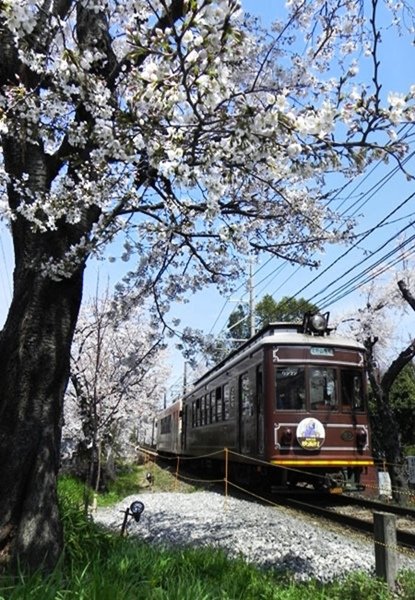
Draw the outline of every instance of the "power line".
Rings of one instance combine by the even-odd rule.
[[[387,221],[391,216],[397,212],[415,196],[415,192],[407,197],[394,209],[383,218],[377,225],[370,229],[354,244],[337,258],[333,261],[322,271],[315,277],[305,285],[298,290],[293,296],[294,298],[301,293],[319,279],[341,260],[346,256],[362,242],[365,239],[369,237],[373,232],[379,229],[381,225]],[[327,287],[327,289],[338,282],[337,281],[330,283]]]
[[[415,235],[413,235],[395,248],[384,255],[374,263],[367,267],[358,274],[320,300],[319,304],[323,303],[322,308],[337,301],[352,292],[366,284],[373,279],[391,268],[391,263],[385,263],[385,261],[394,256],[415,240]],[[362,278],[371,273],[370,277],[362,282],[358,283]],[[393,262],[393,266],[403,258],[400,256],[395,260]],[[382,266],[382,269],[377,271],[374,273],[375,268]],[[353,270],[354,269],[350,269],[345,274],[345,275]],[[381,247],[385,247],[386,244]],[[372,256],[366,258],[372,258]]]

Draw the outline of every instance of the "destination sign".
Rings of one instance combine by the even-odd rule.
[[[310,350],[310,354],[316,356],[334,356],[334,351],[332,348],[318,347],[312,347]]]

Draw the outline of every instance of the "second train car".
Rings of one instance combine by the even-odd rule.
[[[280,323],[270,324],[200,378],[189,394],[163,411],[158,418],[157,447],[159,452],[194,457],[210,456],[224,461],[224,448],[229,450],[228,457],[231,468],[239,478],[257,478],[278,486],[300,485],[332,491],[363,489],[360,475],[373,464],[367,409],[367,390],[364,345],[330,331],[327,314],[306,315],[302,324]]]

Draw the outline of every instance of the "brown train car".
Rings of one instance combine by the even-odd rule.
[[[230,469],[240,478],[265,480],[274,485],[301,485],[334,491],[363,489],[360,475],[373,464],[368,421],[364,346],[352,339],[340,336],[328,329],[328,313],[324,315],[306,315],[302,324],[272,323],[227,357],[196,382],[193,389],[174,410],[181,416],[181,428],[177,440],[168,442],[175,453],[188,456],[210,456],[223,460],[225,447],[229,450]]]

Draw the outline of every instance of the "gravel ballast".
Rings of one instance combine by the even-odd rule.
[[[147,493],[129,497],[114,507],[97,510],[95,521],[120,532],[123,519],[123,512],[135,499],[144,502],[145,509],[139,522],[129,519],[128,533],[148,542],[165,546],[219,547],[225,550],[229,557],[241,556],[249,562],[265,567],[290,570],[297,581],[306,581],[313,577],[324,583],[343,577],[355,570],[373,574],[375,569],[374,544],[368,539],[352,535],[349,531],[343,533],[328,529],[310,518],[294,516],[292,512],[280,507],[269,507],[221,495],[214,492],[201,491],[192,493]],[[415,568],[415,561],[404,555],[399,556],[399,568]]]

